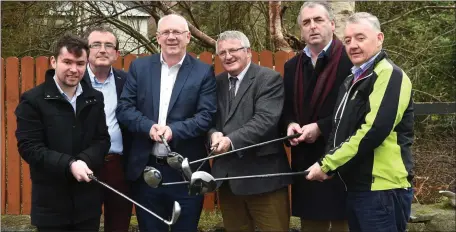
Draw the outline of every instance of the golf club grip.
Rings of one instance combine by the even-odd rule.
[[[192,164],[204,161],[209,159],[213,159],[218,157],[230,154],[241,151],[257,147],[269,144],[275,142],[291,139],[296,138],[302,135],[301,133],[297,133],[297,134],[292,135],[276,139],[268,141],[253,145],[237,149],[223,153],[216,155],[208,157],[193,161],[189,162],[189,164]]]
[[[153,212],[141,205],[135,201],[131,199],[122,193],[116,190],[105,183],[101,181],[96,177],[92,174],[89,174],[88,177],[93,180],[105,187],[120,195],[131,202],[137,206],[141,208],[162,221],[167,224],[170,223]]]
[[[163,135],[160,135],[160,139],[161,137],[162,142],[170,154],[172,152],[169,146],[169,145]]]
[[[218,178],[214,179],[214,181],[233,180],[245,179],[264,178],[274,177],[283,176],[302,175],[303,175],[307,176],[309,173],[310,172],[306,170],[306,171],[295,172],[283,173],[268,174],[258,175],[243,176],[233,177]],[[172,185],[187,184],[190,182],[188,181],[181,181],[177,182],[174,182],[162,183],[162,186]]]

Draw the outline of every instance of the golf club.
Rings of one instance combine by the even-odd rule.
[[[286,173],[262,174],[258,175],[240,176],[233,177],[215,178],[211,175],[203,171],[199,171],[194,173],[193,174],[190,182],[188,181],[162,183],[163,186],[183,184],[190,184],[190,188],[193,192],[192,193],[197,195],[202,194],[209,192],[215,191],[216,187],[216,181],[233,180],[245,179],[264,178],[277,177],[281,176],[304,175],[308,175],[309,171],[292,172]],[[199,192],[194,192],[200,188]]]
[[[186,180],[191,180],[193,172],[192,173],[191,168],[190,166],[187,158],[184,158],[182,162],[181,167],[182,172],[184,175]]]
[[[92,174],[89,174],[88,177],[93,180],[107,188],[111,190],[128,200],[136,205],[163,222],[168,225],[172,225],[176,223],[179,217],[181,212],[181,208],[179,203],[176,200],[174,203],[171,219],[171,220],[168,221],[164,219],[135,201],[131,199],[125,195],[101,181],[96,177]]]
[[[208,157],[212,156],[215,150],[215,147],[211,147],[211,150],[209,154],[208,153]],[[199,171],[204,164],[205,164],[207,160],[205,160],[205,162],[204,160],[196,170],[195,172]]]
[[[160,171],[155,168],[147,165],[143,172],[143,177],[146,183],[150,186],[155,188],[161,185],[163,178],[160,172]]]
[[[222,156],[235,153],[241,151],[266,145],[272,143],[285,140],[296,138],[302,135],[301,133],[297,133],[297,134],[292,135],[264,142],[249,146],[237,149],[223,153],[216,155],[210,156],[197,160],[192,161],[188,164],[192,164],[205,161],[207,160],[216,158]]]
[[[180,171],[183,160],[183,156],[175,152],[172,152],[172,151],[169,145],[163,135],[160,135],[162,142],[166,148],[168,152],[167,158],[167,162],[169,166]]]

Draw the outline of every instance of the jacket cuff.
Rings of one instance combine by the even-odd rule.
[[[321,159],[317,161],[321,168],[321,170],[325,173],[327,173],[331,171],[328,165],[326,165],[323,161],[324,158]]]
[[[79,153],[81,154],[77,155],[77,159],[84,161],[90,169],[94,168],[92,167],[92,163],[90,157],[84,153]]]

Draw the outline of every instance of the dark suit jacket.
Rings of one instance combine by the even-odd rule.
[[[172,129],[172,139],[169,143],[173,151],[187,157],[190,161],[205,157],[207,153],[205,147],[206,134],[212,126],[217,108],[216,101],[216,83],[213,68],[187,54],[179,71],[172,92],[168,109],[167,124]],[[132,62],[129,69],[129,76],[125,84],[117,109],[117,117],[120,123],[125,124],[133,135],[133,140],[126,171],[127,179],[135,180],[140,176],[148,162],[153,143],[149,135],[152,125],[158,123],[160,96],[161,70],[160,53],[150,56],[139,58]],[[165,182],[182,180],[182,176],[177,171],[165,166],[155,166],[163,175]],[[200,164],[196,164],[192,167],[193,171]]]
[[[229,112],[227,110],[229,94],[229,85],[228,74],[225,72],[217,76],[217,86],[218,108],[215,127],[209,132],[209,136],[218,131],[230,138],[235,149],[240,148],[275,139],[279,137],[279,130],[278,125],[284,102],[284,90],[282,78],[279,73],[267,68],[253,64],[252,62],[241,83]],[[283,143],[278,142],[215,159],[212,168],[212,172],[215,177],[251,175],[284,172],[290,171]],[[291,184],[291,177],[276,177],[270,178],[229,181],[231,189],[235,195],[248,195],[269,192]]]

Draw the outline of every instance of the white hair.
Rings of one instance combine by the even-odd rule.
[[[352,23],[360,23],[361,21],[366,22],[375,30],[379,32],[381,32],[380,22],[379,21],[377,17],[369,13],[365,12],[357,12],[350,16],[347,20],[347,24]]]
[[[218,38],[216,42],[216,53],[218,53],[218,42],[221,41],[229,40],[231,39],[238,40],[241,42],[241,46],[242,46],[245,48],[250,48],[250,44],[249,40],[245,34],[239,31],[224,31],[226,32],[222,32],[218,37]]]
[[[158,23],[157,24],[157,31],[160,31],[160,25],[162,22],[162,20],[168,17],[176,17],[180,18],[184,22],[185,28],[188,32],[189,30],[189,28],[187,20],[182,16],[177,14],[169,14],[167,15],[166,15],[159,19]]]

